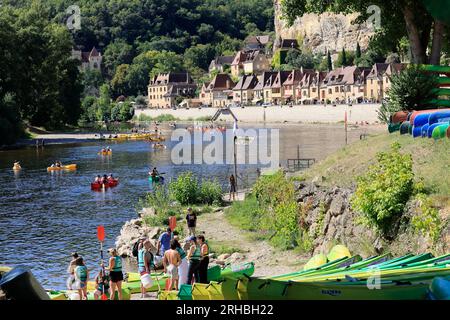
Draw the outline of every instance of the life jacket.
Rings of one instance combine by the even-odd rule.
[[[145,270],[145,254],[146,250],[143,248],[138,251],[138,265],[139,271],[141,271]]]
[[[78,278],[82,282],[86,282],[87,280],[87,267],[85,266],[77,266],[75,270],[75,272]]]
[[[201,259],[201,251],[199,246],[197,245],[196,244],[196,248],[194,252],[190,258],[190,260],[197,260],[197,261]]]
[[[117,272],[121,272],[122,270],[122,262],[121,257],[117,256],[115,256],[114,259],[115,259],[115,263],[113,269],[110,271]]]
[[[187,258],[186,257],[186,253],[182,248],[178,248],[178,246],[176,249],[177,251],[180,255],[181,259]]]

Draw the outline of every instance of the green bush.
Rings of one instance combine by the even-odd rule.
[[[414,175],[412,168],[412,158],[410,154],[400,154],[400,146],[397,142],[391,146],[391,151],[387,152],[381,152],[377,154],[377,163],[370,166],[365,174],[357,178],[357,188],[355,193],[351,200],[352,207],[363,214],[364,221],[385,235],[392,225],[403,213],[405,205],[413,193]]]
[[[200,187],[196,178],[194,177],[192,172],[184,172],[176,179],[169,184],[169,190],[171,198],[177,201],[182,205],[196,204],[200,197]]]
[[[442,222],[439,215],[439,211],[435,208],[433,208],[431,199],[424,194],[418,194],[416,197],[420,204],[420,208],[421,214],[412,217],[411,222],[413,229],[417,232],[424,234],[428,234],[435,244],[439,239],[441,234]]]
[[[248,195],[244,201],[240,202],[233,202],[232,206],[226,210],[226,216],[230,223],[244,230],[251,231],[259,231],[259,220],[261,217],[261,215],[257,200],[253,195]]]
[[[169,194],[166,189],[162,186],[156,186],[153,192],[147,194],[144,198],[139,201],[139,207],[143,208],[147,208],[151,207],[156,209],[156,216],[146,216],[143,222],[148,225],[155,226],[168,225],[168,218],[171,216],[177,215],[177,211],[172,207],[170,198]]]
[[[200,197],[199,201],[203,204],[207,204],[209,205],[216,204],[220,205],[222,201],[222,199],[223,191],[221,186],[217,181],[217,180],[212,181],[210,180],[204,180],[206,181],[202,181],[200,189]]]

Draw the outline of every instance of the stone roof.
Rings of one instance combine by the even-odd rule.
[[[217,74],[208,86],[207,89],[210,90],[230,90],[236,85],[228,74]]]
[[[292,72],[290,71],[279,71],[272,84],[272,88],[281,88],[281,87],[285,82],[289,76]]]
[[[368,76],[368,78],[374,78],[381,77],[386,71],[389,66],[389,64],[385,63],[375,63],[372,68]]]
[[[253,75],[243,75],[239,80],[235,87],[234,86],[233,90],[250,90],[254,89],[257,84],[258,84],[258,80],[257,76]]]
[[[277,73],[278,72],[272,71],[264,71],[258,78],[258,83],[255,87],[254,89],[256,90],[260,90],[264,89],[265,85],[265,84],[270,78],[275,77],[276,77]]]

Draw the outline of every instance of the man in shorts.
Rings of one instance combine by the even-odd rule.
[[[176,242],[172,240],[170,244],[170,249],[164,253],[163,263],[165,272],[169,278],[169,291],[178,289],[178,281],[179,277],[178,272],[178,267],[181,263],[181,259],[180,255],[176,249],[177,247]]]

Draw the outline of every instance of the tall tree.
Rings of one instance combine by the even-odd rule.
[[[333,69],[332,60],[331,55],[329,49],[327,52],[327,65],[328,71],[332,71]]]
[[[359,42],[357,42],[356,50],[355,54],[355,58],[357,58],[357,59],[361,58],[362,53],[361,52],[361,48]]]

